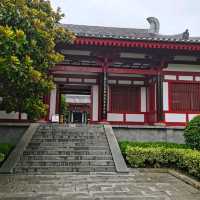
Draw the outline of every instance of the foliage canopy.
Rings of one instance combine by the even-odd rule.
[[[24,112],[27,113],[30,119],[36,119],[45,115],[48,106],[43,103],[43,96],[47,94],[54,87],[50,76],[48,76],[49,70],[58,62],[62,61],[63,57],[62,55],[55,51],[56,42],[60,41],[69,43],[74,41],[74,34],[58,25],[63,15],[60,10],[54,11],[51,7],[50,2],[45,0],[1,0],[0,3],[0,85],[0,96],[4,98],[0,106],[8,112],[15,111],[20,113]]]

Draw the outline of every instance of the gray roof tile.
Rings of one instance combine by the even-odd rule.
[[[69,24],[61,24],[61,26],[66,28],[73,32],[78,36],[85,37],[106,38],[120,39],[131,40],[142,40],[163,41],[177,42],[192,43],[200,43],[200,37],[189,37],[189,39],[185,40],[183,38],[183,33],[175,35],[165,35],[154,33],[150,33],[149,29],[126,28],[109,27],[97,26],[79,25]]]

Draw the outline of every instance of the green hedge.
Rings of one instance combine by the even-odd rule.
[[[178,169],[183,170],[189,174],[194,176],[200,179],[200,151],[196,150],[192,150],[189,146],[182,144],[169,143],[161,142],[140,142],[122,141],[124,142],[119,142],[120,147],[123,154],[128,163],[131,167],[165,167],[174,168]]]
[[[0,144],[0,167],[1,165],[8,155],[12,150],[14,147],[14,145],[10,144]]]
[[[14,145],[10,144],[0,144],[0,153],[7,155],[11,152],[10,151],[14,148]]]
[[[134,147],[128,146],[126,150],[126,158],[131,167],[174,167],[185,171],[191,175],[198,177],[200,180],[200,152],[196,150],[188,149],[166,148],[165,147],[149,148]]]
[[[195,117],[189,122],[189,123],[184,132],[184,135],[187,146],[188,144],[191,148],[195,149],[200,150],[200,115]]]
[[[191,148],[184,144],[169,143],[163,142],[142,142],[126,141],[123,141],[119,142],[120,149],[121,147],[122,154],[125,154],[126,150],[128,146],[135,147],[148,148],[152,148],[150,147],[155,148],[159,147],[172,148],[183,149],[187,149]]]

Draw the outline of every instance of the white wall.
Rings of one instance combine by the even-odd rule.
[[[0,111],[0,119],[19,119],[19,113],[17,112],[6,113],[5,111]],[[21,115],[21,119],[26,120],[27,118],[27,114],[23,113]]]
[[[189,121],[193,119],[195,117],[199,115],[200,115],[200,113],[198,114],[188,114],[188,117]]]
[[[181,114],[183,113],[178,114],[172,113],[166,113],[165,116],[165,121],[168,122],[173,122],[171,123],[178,122],[182,122],[182,123],[186,122],[186,114]]]
[[[179,81],[180,80],[189,81],[193,81],[193,76],[178,76]]]
[[[123,122],[124,116],[123,114],[109,113],[107,115],[107,120],[113,122],[111,121],[118,122]]]
[[[126,114],[126,122],[144,122],[144,114]]]
[[[141,87],[141,112],[146,112],[147,108],[146,109],[147,105],[146,107],[147,104],[146,97],[147,94],[146,93],[146,87]]]
[[[167,68],[162,70],[167,71],[176,71],[191,72],[200,72],[200,65],[195,65],[179,64],[169,64]]]
[[[176,80],[176,75],[164,75],[164,79],[167,80]]]
[[[92,121],[98,121],[98,109],[99,111],[98,104],[99,104],[98,101],[99,101],[98,94],[99,93],[98,90],[99,90],[98,85],[93,85],[92,88]]]
[[[110,109],[110,86],[108,86],[107,91],[108,91],[107,98],[107,110],[109,113]]]
[[[164,111],[168,111],[169,109],[169,101],[168,103],[169,99],[168,84],[168,82],[163,82],[163,109]]]

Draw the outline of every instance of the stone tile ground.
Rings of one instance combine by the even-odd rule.
[[[65,173],[50,175],[0,175],[0,200],[38,200],[42,199],[53,200],[104,200],[200,200],[200,191],[174,177],[167,173],[155,173],[139,172],[137,169],[128,174],[104,173],[76,174]]]

